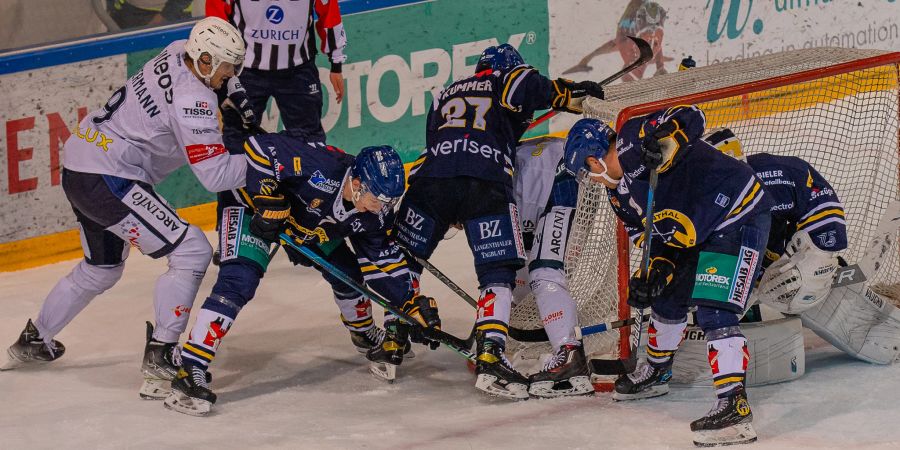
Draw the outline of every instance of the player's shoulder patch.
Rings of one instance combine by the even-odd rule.
[[[203,88],[203,90],[197,89],[193,89],[188,86],[177,86],[175,90],[175,98],[172,106],[174,110],[173,113],[179,120],[189,124],[196,124],[200,126],[206,127],[212,124],[218,129],[217,100],[216,95],[210,90]]]

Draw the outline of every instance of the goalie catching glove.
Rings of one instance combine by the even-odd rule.
[[[660,124],[651,135],[644,137],[642,144],[641,159],[643,164],[649,168],[657,168],[658,172],[662,173],[671,166],[677,152],[687,145],[688,138],[684,131],[676,120],[672,119]]]
[[[785,314],[798,314],[814,306],[826,298],[830,292],[833,276],[838,267],[838,260],[833,252],[824,251],[815,246],[806,231],[798,231],[792,237],[783,256],[766,269],[759,286],[759,301],[768,305]]]
[[[641,274],[642,270],[637,270],[629,281],[628,290],[627,304],[635,308],[642,309],[649,307],[653,304],[654,299],[661,295],[664,290],[672,281],[674,277],[675,267],[673,262],[663,257],[655,257],[650,260],[648,273],[646,277]]]
[[[285,229],[285,222],[288,218],[290,214],[290,206],[283,195],[278,194],[270,196],[264,195],[257,195],[253,197],[253,204],[255,212],[250,222],[250,231],[257,236],[270,241],[277,241],[279,234]]]
[[[581,115],[583,111],[582,104],[585,96],[591,96],[600,99],[604,99],[604,92],[602,86],[598,83],[591,81],[574,82],[574,81],[562,78],[552,81],[556,94],[552,102],[553,109]]]

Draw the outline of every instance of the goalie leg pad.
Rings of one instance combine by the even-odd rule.
[[[858,359],[875,364],[891,364],[900,358],[900,311],[886,298],[880,295],[867,285],[861,284],[835,288],[831,291],[824,301],[800,314],[803,325],[839,349]]]

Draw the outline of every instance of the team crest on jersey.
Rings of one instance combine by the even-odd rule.
[[[653,227],[653,234],[659,236],[667,245],[678,248],[686,248],[696,246],[697,236],[695,226],[688,216],[674,209],[665,209],[654,214]]]
[[[311,176],[308,183],[315,188],[332,195],[340,186],[340,182],[329,178],[325,177],[320,170],[316,170]]]
[[[264,195],[269,196],[273,195],[278,187],[277,183],[274,179],[266,178],[259,181],[259,192]]]

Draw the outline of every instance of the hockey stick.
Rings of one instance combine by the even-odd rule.
[[[842,287],[865,282],[881,269],[884,260],[893,244],[895,234],[900,226],[900,201],[895,201],[887,206],[874,233],[874,237],[866,251],[856,263],[839,269],[835,273],[832,284],[832,288]]]
[[[467,292],[454,282],[429,261],[414,255],[407,249],[405,247],[401,246],[402,251],[406,254],[407,257],[413,259],[422,266],[429,272],[472,307],[477,309],[477,301],[470,296]]]
[[[642,275],[649,278],[649,272],[651,259],[650,256],[652,233],[654,221],[654,196],[658,180],[658,176],[657,167],[650,168],[647,198],[645,226],[643,234],[644,253],[642,256]],[[645,314],[644,313],[645,308],[639,308],[639,319],[637,322],[637,337],[634,350],[631,359],[636,359],[637,350],[640,346],[642,335]]]
[[[654,57],[652,49],[649,43],[639,37],[626,36],[636,44],[639,50],[639,57],[633,62],[614,74],[599,82],[600,86],[605,86],[620,78],[631,71],[646,63]],[[529,130],[546,121],[557,114],[558,110],[549,110],[534,120],[527,128]]]
[[[283,245],[287,245],[301,254],[322,269],[327,271],[339,280],[360,294],[368,298],[383,308],[407,322],[410,326],[419,328],[425,338],[441,343],[470,361],[475,362],[475,355],[468,349],[472,347],[471,343],[438,329],[421,326],[417,320],[394,306],[381,295],[358,283],[332,264],[305,246],[296,243],[293,238],[282,232],[279,236]]]

